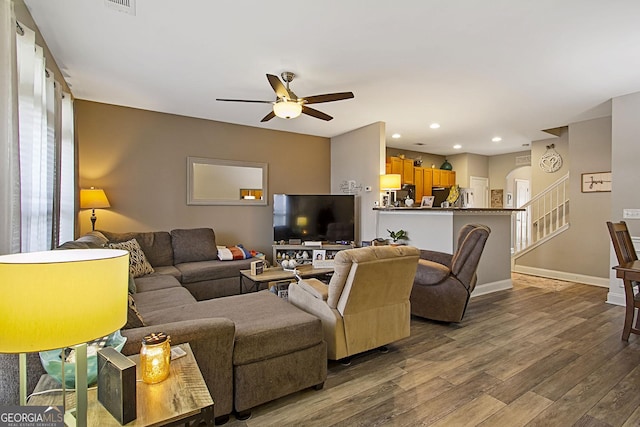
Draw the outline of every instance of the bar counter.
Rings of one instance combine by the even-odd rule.
[[[463,208],[453,207],[445,208],[396,207],[392,208],[373,208],[376,212],[376,229],[378,237],[388,238],[389,234],[387,230],[396,231],[402,229],[407,231],[409,239],[407,244],[420,248],[452,253],[457,246],[458,231],[465,225],[471,223],[483,224],[489,227],[491,231],[483,252],[477,271],[478,281],[472,296],[476,296],[501,290],[512,288],[511,273],[511,259],[512,233],[511,218],[513,213],[522,209],[482,208]]]

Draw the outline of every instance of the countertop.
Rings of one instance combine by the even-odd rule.
[[[373,210],[390,212],[392,211],[431,212],[435,212],[450,211],[463,213],[464,212],[513,212],[524,211],[524,209],[516,208],[470,208],[450,207],[446,208],[436,207],[429,208],[425,207],[421,207],[374,207]]]

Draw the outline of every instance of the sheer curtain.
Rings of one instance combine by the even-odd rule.
[[[66,108],[63,107],[61,86],[54,81],[53,74],[46,69],[43,48],[35,44],[35,32],[19,23],[22,33],[16,37],[17,55],[19,145],[19,160],[21,252],[29,252],[50,249],[57,246],[62,236],[60,232],[61,226],[66,239],[73,238],[75,216],[74,209],[75,179],[73,153],[73,141],[69,142],[73,135],[68,133],[73,121],[73,110],[69,101],[65,102]],[[65,168],[71,169],[64,174],[62,168],[63,158]]]
[[[19,170],[18,137],[18,114],[16,44],[16,23],[13,8],[13,3],[9,0],[0,0],[0,123],[3,123],[0,127],[0,254],[20,252],[20,193]]]

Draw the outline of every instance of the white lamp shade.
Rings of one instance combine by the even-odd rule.
[[[384,191],[397,190],[401,189],[401,174],[385,174],[380,176],[380,188]]]
[[[281,118],[289,119],[299,117],[302,111],[302,105],[296,102],[286,101],[279,101],[274,104],[273,109],[275,115]]]
[[[22,353],[57,349],[88,342],[111,333],[121,328],[127,321],[128,297],[129,255],[128,251],[109,249],[72,249],[16,254],[0,256],[0,318],[0,353]]]

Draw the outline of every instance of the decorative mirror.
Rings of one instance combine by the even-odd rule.
[[[187,205],[267,205],[267,191],[268,167],[267,163],[261,163],[193,157],[187,157],[187,173],[188,177],[187,200]]]

